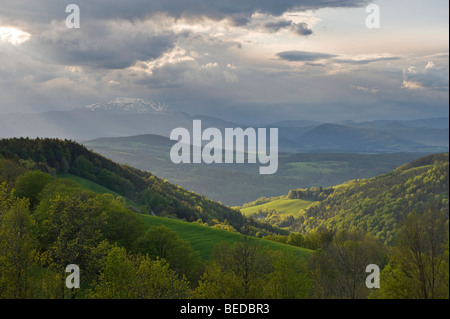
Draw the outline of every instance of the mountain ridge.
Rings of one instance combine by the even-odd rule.
[[[42,113],[13,113],[0,115],[0,138],[21,137],[62,138],[83,141],[106,137],[119,137],[152,134],[168,137],[173,129],[181,127],[191,130],[193,119],[202,120],[202,128],[213,127],[220,129],[242,127],[251,127],[247,124],[231,122],[217,117],[206,115],[192,115],[185,113],[172,111],[167,107],[159,103],[138,98],[117,98],[105,103],[98,103],[66,111],[50,111]],[[408,121],[390,120],[381,120],[357,123],[352,121],[342,121],[338,123],[328,123],[306,120],[289,120],[276,122],[272,124],[257,126],[263,128],[277,127],[279,131],[280,150],[288,152],[381,152],[407,152],[434,153],[448,151],[449,139],[448,118],[430,118],[426,119]]]

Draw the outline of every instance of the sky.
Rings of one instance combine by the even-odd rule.
[[[122,97],[146,99],[164,105],[171,111],[214,116],[237,122],[266,123],[283,120],[360,121],[383,119],[413,119],[449,116],[449,21],[447,0],[381,0],[377,1],[327,0],[150,0],[72,0],[68,2],[57,0],[0,0],[0,113],[35,113],[53,110],[69,110]],[[78,5],[80,12],[80,28],[66,28],[66,6],[71,3]],[[380,9],[380,28],[368,28],[365,21],[371,13],[365,7],[375,3]]]

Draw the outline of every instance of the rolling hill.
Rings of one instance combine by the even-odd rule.
[[[175,219],[148,215],[141,215],[143,219],[148,227],[163,225],[176,232],[182,238],[191,244],[192,248],[197,251],[204,260],[209,260],[214,247],[219,243],[226,242],[232,245],[233,244],[244,240],[244,235],[238,233],[194,223],[191,223]],[[248,237],[248,239],[258,245],[267,246],[272,249],[283,250],[293,253],[299,256],[306,256],[313,251],[307,249],[271,241],[255,237]],[[110,194],[116,197],[120,195],[98,184],[77,176],[69,174],[63,174],[58,177],[75,182],[84,189],[93,191],[99,194]],[[137,207],[136,203],[128,201],[128,204]]]
[[[429,136],[422,134],[425,129],[413,129],[404,127],[403,131],[399,130],[397,126],[389,130],[386,127],[384,130],[378,129],[362,128],[333,124],[323,124],[313,128],[302,135],[299,139],[299,143],[315,150],[331,150],[340,151],[345,150],[348,152],[371,152],[375,153],[386,152],[396,152],[400,151],[411,152],[430,152],[439,151],[439,147],[446,143],[448,147],[448,141],[445,140],[445,134],[448,130],[438,130],[437,134]],[[420,135],[422,143],[409,139],[413,131],[417,139]],[[432,145],[433,140],[442,145]]]
[[[239,211],[210,200],[205,197],[168,182],[155,176],[151,173],[142,171],[126,165],[120,165],[98,154],[91,152],[85,147],[72,141],[55,139],[35,139],[16,138],[0,140],[0,155],[7,159],[11,159],[31,162],[31,164],[51,174],[69,174],[77,176],[106,188],[138,204],[130,205],[130,209],[144,213],[181,219],[191,222],[200,220],[204,223],[210,225],[221,223],[229,225],[239,232],[251,235],[258,233],[262,236],[269,233],[285,233],[271,226],[245,217]]]
[[[262,208],[268,207],[272,210],[263,214],[261,219],[274,225],[304,234],[324,228],[339,230],[357,230],[369,233],[387,244],[391,245],[395,243],[397,230],[403,219],[411,212],[415,211],[419,213],[431,208],[444,212],[448,219],[449,207],[449,153],[427,156],[403,165],[391,172],[367,179],[352,180],[330,188],[307,190],[293,190],[282,199],[272,200],[258,206]],[[311,195],[315,198],[314,202],[299,211],[292,210],[287,214],[286,204],[293,200],[311,200]],[[244,213],[261,215],[257,206],[242,209]],[[279,214],[282,210],[285,214]]]
[[[385,133],[370,131],[372,130],[354,128],[342,125],[330,124],[322,124],[303,134],[300,139],[301,143],[305,144],[306,142],[309,147],[317,149],[330,149],[339,150],[344,148],[353,151],[371,151],[375,152],[386,151],[390,151],[402,145],[410,145],[407,140],[400,139]]]
[[[298,223],[300,231],[307,232],[318,227],[324,226],[332,228],[349,229],[355,228],[370,233],[386,243],[391,244],[395,242],[395,234],[399,224],[407,214],[413,211],[421,212],[432,206],[448,215],[449,209],[449,153],[444,154],[432,155],[412,162],[402,166],[390,173],[381,175],[370,179],[351,181],[335,188],[334,192],[324,200],[307,208]]]

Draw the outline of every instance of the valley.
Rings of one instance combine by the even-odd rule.
[[[304,187],[327,187],[337,185],[351,179],[368,178],[387,172],[403,164],[423,156],[426,154],[418,153],[360,154],[348,153],[279,153],[278,170],[275,175],[260,175],[256,164],[173,164],[170,159],[170,150],[174,143],[167,138],[155,135],[141,135],[140,136],[113,138],[102,138],[84,142],[86,147],[119,163],[130,165],[145,171],[151,171],[156,175],[173,183],[230,206],[240,206],[247,202],[253,201],[260,197],[276,197],[287,193],[292,189]]]

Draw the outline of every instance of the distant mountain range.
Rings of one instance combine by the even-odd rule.
[[[153,101],[147,101],[143,99],[137,98],[117,98],[113,100],[105,103],[100,103],[89,105],[82,109],[97,112],[101,111],[119,114],[133,113],[142,114],[149,113],[162,112],[166,110],[166,107]]]
[[[214,127],[222,130],[228,127],[232,128],[247,125],[234,123],[215,117],[200,115],[194,116],[179,112],[172,112],[165,106],[158,103],[137,98],[118,98],[108,102],[95,104],[68,111],[53,111],[36,114],[13,113],[0,115],[0,138],[13,137],[51,137],[84,141],[104,137],[119,137],[151,134],[169,137],[171,130],[177,127],[192,128],[193,119],[201,119],[203,128]],[[395,152],[417,152],[428,153],[449,151],[449,131],[448,118],[433,118],[409,121],[387,120],[358,123],[351,121],[336,123],[324,123],[306,120],[285,120],[265,127],[279,127],[279,146],[281,151],[288,152],[365,152],[372,153]]]

